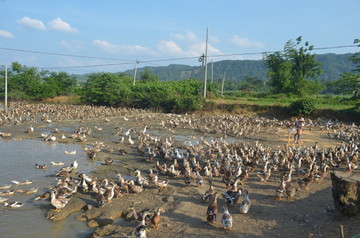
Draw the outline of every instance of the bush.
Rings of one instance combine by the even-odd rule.
[[[315,108],[313,99],[307,98],[306,99],[302,99],[295,101],[294,102],[290,104],[289,109],[290,113],[297,116],[300,115],[305,115],[309,114],[314,111]]]

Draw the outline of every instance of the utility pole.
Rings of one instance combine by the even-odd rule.
[[[137,59],[135,62],[134,75],[133,82],[133,86],[135,86],[137,71],[137,65],[140,63]]]
[[[205,66],[204,81],[204,89],[203,96],[206,100],[207,86],[207,62],[208,40],[208,27],[206,30],[206,42],[205,51],[204,62]]]
[[[8,107],[7,103],[8,105],[7,98],[7,64],[5,64],[5,112],[7,112]]]
[[[221,95],[223,96],[224,87],[225,77],[225,72],[224,72],[222,81],[221,90]]]

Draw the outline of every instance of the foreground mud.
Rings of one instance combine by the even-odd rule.
[[[140,193],[130,193],[114,199],[100,208],[92,192],[78,191],[66,206],[59,213],[52,210],[43,215],[55,222],[66,218],[75,211],[79,214],[77,219],[84,221],[93,231],[92,237],[134,237],[134,232],[139,223],[132,215],[130,208],[134,208],[137,212],[145,210],[154,213],[158,207],[166,211],[161,213],[161,222],[158,230],[153,230],[153,225],[147,224],[148,237],[306,237],[311,234],[315,237],[338,237],[340,224],[344,226],[346,237],[350,237],[360,233],[359,216],[351,217],[335,217],[333,199],[331,193],[331,183],[329,174],[320,182],[313,182],[307,191],[296,183],[305,176],[294,172],[292,180],[297,193],[292,199],[285,196],[278,200],[274,198],[280,182],[281,171],[274,169],[270,177],[266,182],[262,182],[257,174],[264,168],[264,161],[259,161],[240,188],[248,190],[252,204],[248,214],[240,214],[239,203],[234,206],[229,206],[229,211],[232,215],[234,224],[231,230],[223,230],[220,219],[225,203],[220,194],[218,201],[219,212],[216,224],[206,222],[206,212],[208,205],[200,199],[209,187],[208,179],[212,179],[214,190],[221,194],[228,190],[220,177],[207,178],[201,171],[204,181],[202,186],[192,181],[189,186],[185,184],[183,174],[177,176],[159,173],[159,180],[168,180],[168,186],[160,192],[151,179]],[[146,146],[142,145],[141,132],[146,127],[146,134],[153,138],[173,140],[172,149],[177,148],[186,154],[190,142],[195,148],[206,147],[204,143],[214,141],[225,141],[244,148],[263,147],[272,152],[281,150],[315,148],[319,150],[340,145],[342,141],[330,137],[333,130],[326,127],[325,121],[309,123],[305,128],[300,145],[293,145],[287,133],[292,126],[292,122],[262,118],[248,119],[238,115],[239,130],[225,129],[236,124],[220,124],[234,121],[234,116],[186,115],[163,114],[140,111],[123,112],[116,116],[106,115],[93,118],[54,120],[50,122],[42,121],[20,123],[16,125],[6,123],[0,128],[0,132],[10,132],[11,136],[5,140],[20,139],[44,140],[43,134],[56,136],[56,141],[47,143],[80,143],[86,148],[92,149],[101,143],[100,151],[92,159],[89,155],[78,155],[77,159],[92,160],[103,165],[98,167],[89,175],[99,180],[118,181],[118,175],[134,177],[134,169],[140,170],[142,175],[147,176],[150,168],[156,170],[156,162],[169,167],[174,163],[174,157],[164,158],[159,156],[149,159],[146,154]],[[70,137],[81,127],[93,130],[84,137]],[[131,133],[134,144],[124,135],[129,129],[133,129]],[[75,178],[81,171],[81,167],[71,175]],[[25,133],[30,126],[35,127],[32,133]],[[105,166],[105,160],[110,158],[114,162]],[[336,169],[346,172],[346,166],[342,165]],[[352,173],[356,177],[359,173],[356,168]]]

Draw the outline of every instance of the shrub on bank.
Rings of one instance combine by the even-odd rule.
[[[84,103],[109,106],[120,106],[142,108],[161,108],[166,111],[174,111],[179,110],[184,111],[197,109],[201,107],[203,102],[200,92],[201,88],[201,82],[197,80],[165,81],[151,81],[139,80],[134,86],[126,75],[117,75],[106,73],[92,75],[85,84],[81,97]]]
[[[289,107],[289,110],[292,115],[307,115],[314,111],[315,107],[314,102],[315,101],[309,98],[304,98],[306,99],[300,99],[291,103]]]

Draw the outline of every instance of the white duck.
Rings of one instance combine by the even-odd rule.
[[[251,201],[248,194],[249,194],[247,190],[244,190],[244,198],[240,206],[240,213],[247,214],[249,210],[251,205]]]

